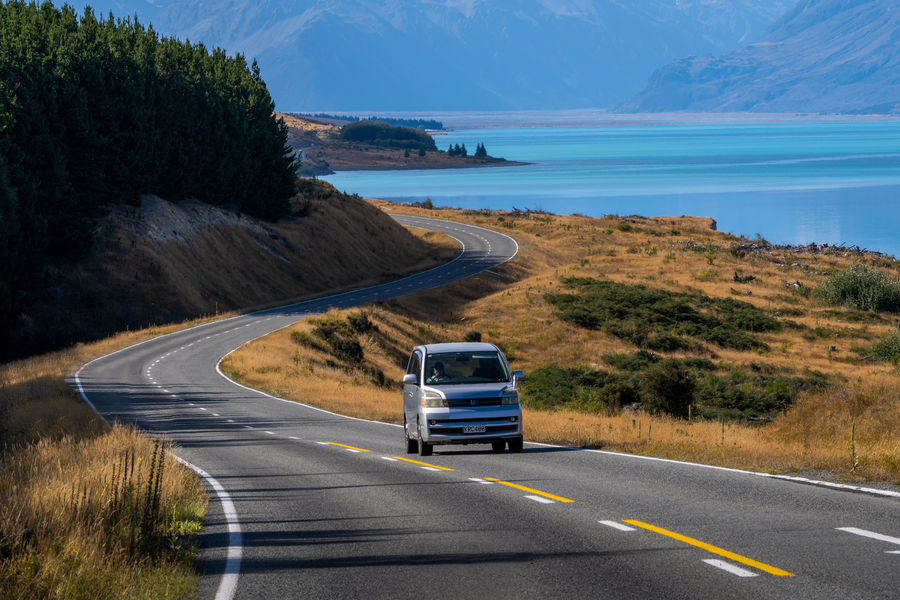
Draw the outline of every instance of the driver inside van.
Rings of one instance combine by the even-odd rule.
[[[444,381],[448,379],[445,373],[443,362],[438,361],[433,364],[432,375],[425,381],[428,383],[438,383]]]

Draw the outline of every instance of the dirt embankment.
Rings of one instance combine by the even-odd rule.
[[[511,166],[523,164],[489,156],[485,158],[450,156],[446,151],[426,151],[422,157],[418,152],[372,146],[355,142],[347,142],[339,139],[340,126],[285,114],[278,114],[288,128],[288,142],[300,159],[302,175],[328,175],[336,170],[369,170],[424,169]]]
[[[375,283],[434,265],[459,252],[449,244],[438,248],[409,232],[380,210],[357,197],[340,194],[325,182],[308,182],[306,193],[293,200],[308,215],[270,223],[196,201],[171,202],[154,196],[143,196],[140,207],[118,206],[98,224],[93,250],[85,259],[55,266],[48,275],[46,288],[40,298],[19,317],[13,337],[22,355],[102,337],[116,331],[170,322],[203,315],[297,300],[341,289]]]

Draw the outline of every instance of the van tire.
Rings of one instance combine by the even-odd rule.
[[[497,453],[503,452],[506,446],[506,442],[501,440],[502,441],[497,441],[491,442],[492,452]]]
[[[433,451],[433,446],[422,439],[421,428],[417,422],[418,448],[418,454],[421,456],[431,456]]]
[[[410,438],[405,415],[404,416],[404,429],[406,445],[406,450],[407,454],[414,454],[418,452],[418,444],[417,440]]]
[[[523,437],[518,437],[520,438],[510,439],[508,442],[509,451],[512,453],[521,453],[523,450]]]

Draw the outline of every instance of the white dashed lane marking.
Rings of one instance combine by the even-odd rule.
[[[556,502],[550,499],[535,495],[525,495],[524,497],[539,503],[546,504],[551,504]]]
[[[725,571],[733,575],[746,578],[749,577],[757,577],[758,574],[721,560],[717,559],[704,559],[702,562]]]
[[[876,540],[893,544],[900,546],[900,538],[890,536],[854,527],[839,527],[841,528],[836,528],[837,530]],[[884,551],[890,554],[900,554],[900,550]]]
[[[601,520],[599,523],[618,530],[623,531],[629,532],[631,531],[635,531],[635,528],[631,527],[615,521]]]

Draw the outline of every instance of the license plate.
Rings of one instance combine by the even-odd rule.
[[[469,425],[463,427],[463,433],[486,433],[486,425]]]

